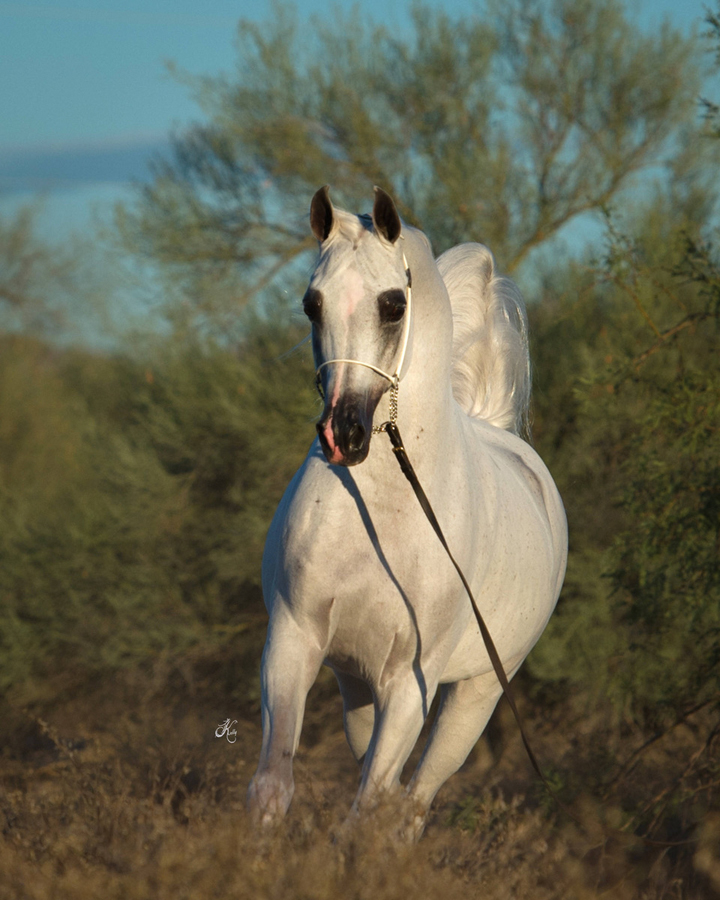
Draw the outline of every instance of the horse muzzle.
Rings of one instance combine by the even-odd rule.
[[[341,401],[331,408],[326,408],[316,427],[323,451],[329,463],[337,465],[352,466],[362,463],[367,458],[372,432],[372,411],[366,409],[358,399],[349,397],[346,402]]]

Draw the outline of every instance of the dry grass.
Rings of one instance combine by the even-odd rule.
[[[0,900],[63,900],[67,898],[174,898],[281,898],[389,900],[412,897],[558,900],[608,897],[619,900],[705,900],[720,890],[720,869],[717,852],[720,818],[706,817],[699,847],[672,851],[592,838],[551,809],[535,786],[510,722],[495,723],[494,754],[484,739],[461,772],[442,791],[420,844],[410,847],[392,839],[391,810],[380,809],[374,817],[341,829],[357,782],[357,770],[340,732],[340,704],[327,680],[320,683],[310,701],[306,734],[296,766],[297,793],[287,820],[276,832],[259,834],[252,830],[244,809],[244,794],[260,748],[259,717],[251,703],[238,714],[237,743],[215,738],[213,729],[231,712],[212,700],[212,691],[195,689],[179,704],[177,685],[134,677],[98,687],[93,695],[67,699],[42,717],[7,707],[2,718]],[[591,820],[597,809],[588,799],[580,812]]]

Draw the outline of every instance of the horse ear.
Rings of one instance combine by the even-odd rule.
[[[400,236],[402,225],[393,200],[384,190],[376,186],[374,189],[375,197],[372,219],[376,231],[391,243],[395,243]]]
[[[329,195],[329,186],[325,185],[316,192],[312,199],[310,213],[310,223],[312,231],[317,239],[321,243],[327,239],[332,230],[334,223],[333,207]]]

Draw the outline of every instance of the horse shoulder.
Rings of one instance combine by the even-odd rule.
[[[263,593],[268,611],[272,613],[272,606],[277,598],[300,614],[303,597],[317,595],[317,585],[308,583],[319,580],[323,571],[322,556],[328,551],[326,536],[331,530],[328,507],[332,506],[333,495],[337,493],[336,478],[318,452],[314,443],[304,462],[289,484],[273,517],[265,543],[262,566]],[[313,604],[313,613],[322,604],[319,597]]]

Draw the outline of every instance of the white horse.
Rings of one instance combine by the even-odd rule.
[[[517,435],[527,421],[530,381],[525,309],[519,291],[509,279],[496,276],[493,255],[481,244],[462,244],[435,260],[427,237],[401,222],[390,196],[376,188],[373,216],[357,216],[333,208],[326,187],[313,197],[310,219],[321,252],[304,299],[325,405],[314,444],[284,495],[268,532],[263,563],[263,589],[270,620],[262,662],[262,747],[259,765],[247,795],[255,820],[269,824],[285,815],[293,794],[292,760],[298,745],[306,698],[323,662],[333,670],[342,692],[346,738],[363,771],[354,810],[374,804],[382,793],[399,790],[401,771],[418,737],[438,686],[441,702],[426,748],[408,787],[416,837],[438,788],[461,766],[484,729],[501,692],[465,589],[400,470],[385,434],[372,439],[372,425],[388,419],[392,375],[399,375],[398,425],[411,460],[455,556],[471,586],[509,678],[513,676],[541,634],[556,603],[566,569],[567,536],[564,508],[549,472],[533,449]]]

